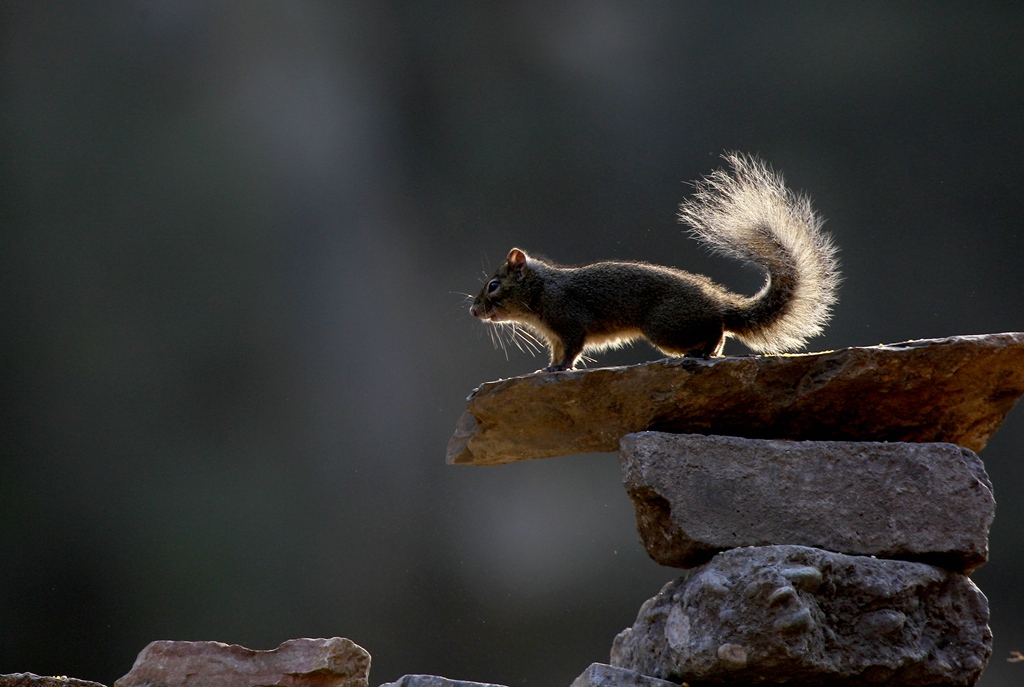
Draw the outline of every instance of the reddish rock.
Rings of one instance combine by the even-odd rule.
[[[328,639],[295,639],[284,642],[275,650],[260,651],[218,642],[158,641],[149,644],[139,655],[130,672],[115,682],[113,687],[367,687],[371,659],[367,651],[348,639],[335,637]]]
[[[750,438],[953,443],[979,452],[1024,392],[1024,332],[978,336],[965,336],[797,355],[709,359],[677,358],[625,367],[533,374],[484,384],[473,392],[448,446],[447,459],[450,464],[489,465],[578,453],[616,451],[623,435],[648,430],[676,433],[730,435]]]
[[[0,674],[0,687],[105,687],[100,683],[63,676],[41,676],[29,673]]]

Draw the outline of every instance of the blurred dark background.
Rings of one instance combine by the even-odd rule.
[[[659,261],[710,275],[739,291],[754,292],[762,276],[704,252],[673,220],[690,181],[718,167],[723,149],[758,153],[813,199],[840,247],[845,280],[833,323],[811,350],[1023,328],[1024,6],[1020,3],[352,2],[2,2],[0,11],[0,673],[30,671],[114,682],[152,639],[212,639],[267,649],[298,636],[347,636],[373,653],[372,685],[413,672],[516,685],[566,685],[592,661],[606,661],[612,639],[675,572],[649,561],[639,544],[614,454],[578,456],[491,468],[447,467],[444,448],[469,392],[483,381],[534,371],[546,360],[495,350],[463,301],[514,244],[569,264],[607,258]],[[1007,663],[1011,650],[1024,650],[1024,410],[1017,408],[983,453],[999,502],[988,564],[974,576],[991,601],[996,650],[983,687],[1021,685],[1024,665]],[[643,344],[599,358],[599,365],[651,360],[657,353]]]

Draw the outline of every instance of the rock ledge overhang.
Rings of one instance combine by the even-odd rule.
[[[675,358],[622,367],[532,374],[486,383],[474,390],[446,450],[448,464],[491,465],[580,453],[617,451],[621,436],[641,431],[739,436],[748,438],[859,441],[945,442],[980,451],[1024,392],[1024,332],[913,341],[816,353],[707,359]]]

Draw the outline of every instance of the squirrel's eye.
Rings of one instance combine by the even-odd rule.
[[[500,282],[497,280],[492,280],[487,286],[487,293],[490,294],[495,292],[500,286]]]

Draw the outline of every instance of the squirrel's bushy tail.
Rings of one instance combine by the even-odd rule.
[[[835,247],[829,236],[821,231],[822,219],[811,209],[810,200],[787,189],[781,176],[752,156],[731,153],[723,156],[732,168],[732,173],[718,170],[696,184],[697,192],[680,206],[679,219],[690,226],[695,237],[719,253],[762,266],[768,273],[767,281],[759,293],[748,299],[741,299],[725,318],[725,330],[755,351],[774,354],[802,347],[807,339],[820,333],[830,317],[840,279]]]

